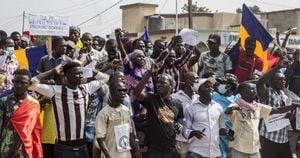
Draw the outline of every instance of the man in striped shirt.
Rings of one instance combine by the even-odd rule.
[[[96,80],[85,84],[81,84],[84,82],[83,74],[83,70],[80,64],[76,62],[71,62],[63,66],[59,65],[53,69],[38,75],[32,79],[32,89],[52,99],[53,105],[56,128],[57,136],[57,141],[54,148],[54,157],[58,158],[71,157],[89,157],[86,146],[86,143],[84,139],[84,131],[85,115],[88,105],[89,95],[99,89],[104,91],[104,85],[107,80],[108,82],[108,76],[100,72],[94,71],[93,78]],[[55,74],[59,74],[63,71],[66,78],[68,84],[64,85],[50,85],[40,84],[40,80],[42,80],[47,77]]]
[[[287,67],[287,59],[282,59],[276,66],[261,77],[257,82],[257,90],[260,102],[264,104],[268,105],[274,108],[278,108],[287,106],[287,100],[288,98],[284,91],[286,80],[285,75],[278,71],[282,68]],[[292,156],[288,139],[288,126],[276,131],[268,132],[264,123],[261,125],[260,136],[262,149],[261,152],[262,157],[283,158],[291,158]],[[266,86],[267,81],[270,83],[268,89]]]

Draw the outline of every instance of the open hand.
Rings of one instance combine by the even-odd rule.
[[[158,62],[153,64],[152,65],[150,71],[152,73],[156,73],[157,72],[163,67],[164,63],[162,62]]]

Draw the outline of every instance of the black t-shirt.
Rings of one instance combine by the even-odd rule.
[[[160,96],[153,94],[148,93],[148,96],[141,103],[147,110],[147,137],[149,150],[153,150],[165,152],[175,151],[176,134],[174,128],[174,123],[183,118],[183,109],[181,103],[178,101],[180,100],[172,99],[168,105],[163,101]]]

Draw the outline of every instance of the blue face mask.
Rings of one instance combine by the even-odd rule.
[[[12,56],[14,53],[14,47],[7,47],[7,49],[6,49],[8,53],[8,56]]]

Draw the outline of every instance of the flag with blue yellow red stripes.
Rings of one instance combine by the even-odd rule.
[[[38,46],[30,48],[25,49],[21,49],[17,50],[14,52],[21,69],[26,69],[30,71],[32,76],[35,76],[37,73],[37,68],[41,58],[45,55],[47,54],[47,52],[46,45],[41,45],[43,46]]]
[[[243,4],[242,19],[240,27],[240,45],[245,51],[245,42],[246,38],[250,36],[256,39],[256,42],[255,55],[260,58],[263,62],[263,72],[267,71],[269,67],[268,62],[268,55],[266,51],[267,50],[269,45],[273,40],[272,36],[269,33],[264,27],[250,10],[245,4]]]

